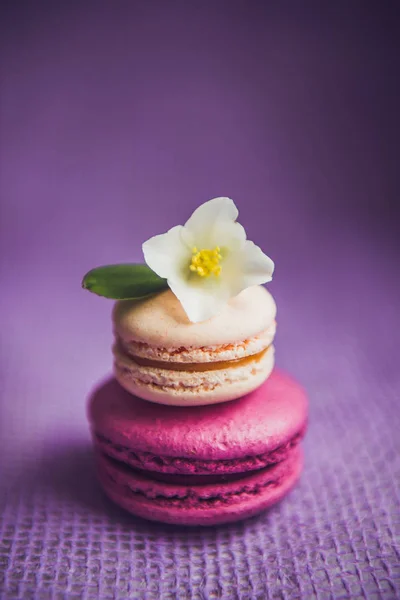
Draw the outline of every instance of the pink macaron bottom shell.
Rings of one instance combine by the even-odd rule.
[[[99,479],[104,490],[111,500],[133,514],[149,520],[181,525],[214,525],[238,521],[255,515],[282,499],[296,483],[302,470],[303,458],[300,447],[296,447],[288,453],[286,459],[262,469],[244,474],[242,478],[236,478],[209,484],[179,484],[160,481],[152,478],[151,474],[138,471],[109,458],[98,452],[97,455]]]

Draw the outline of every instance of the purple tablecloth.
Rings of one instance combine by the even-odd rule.
[[[0,598],[203,599],[392,599],[400,596],[399,491],[400,468],[399,261],[395,186],[396,158],[394,120],[398,110],[395,18],[391,3],[317,3],[173,2],[3,2],[1,94],[1,341],[0,456],[1,493],[0,548]],[[249,236],[274,258],[278,267],[270,288],[278,303],[277,363],[297,377],[310,393],[310,427],[305,443],[306,467],[300,484],[283,503],[255,519],[225,527],[193,530],[142,522],[117,509],[104,497],[95,480],[84,403],[91,387],[111,369],[111,303],[80,290],[80,277],[91,267],[106,263],[141,260],[141,242],[186,219],[198,204],[216,195],[230,195],[236,201]]]

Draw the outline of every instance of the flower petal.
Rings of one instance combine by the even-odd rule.
[[[218,246],[228,252],[239,251],[244,245],[246,241],[246,233],[242,225],[236,222],[221,220],[218,221],[216,221],[209,234],[209,247],[212,248]]]
[[[166,233],[152,237],[144,243],[142,247],[146,263],[156,274],[163,278],[180,277],[183,270],[190,262],[191,251],[184,242],[182,236],[183,226],[175,226]]]
[[[251,241],[247,240],[244,249],[244,259],[243,268],[249,278],[254,278],[259,284],[271,281],[275,266],[271,258],[264,254],[260,248]],[[256,285],[255,280],[249,285]]]
[[[244,245],[244,248],[238,253],[231,256],[231,263],[235,264],[236,272],[231,274],[232,292],[235,290],[235,295],[248,287],[255,285],[259,285],[271,281],[274,270],[274,262],[268,256],[263,253],[261,249],[252,242],[247,240]]]
[[[182,231],[182,238],[190,250],[195,246],[200,249],[212,249],[218,246],[221,248],[223,254],[227,255],[231,252],[239,251],[243,247],[246,240],[246,233],[242,225],[236,222],[218,220],[209,228],[205,231],[194,234],[190,229],[184,227]]]
[[[168,285],[180,302],[190,321],[195,323],[207,320],[219,313],[231,296],[229,289],[220,283],[213,285],[193,285],[190,280],[178,279],[168,280]]]
[[[226,197],[218,197],[220,198],[215,198],[203,204],[197,208],[185,224],[185,228],[192,232],[196,239],[196,243],[203,244],[204,236],[213,229],[216,223],[221,221],[230,222],[234,222],[238,216],[238,211],[233,201]]]

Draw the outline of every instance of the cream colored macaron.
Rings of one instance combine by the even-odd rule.
[[[113,313],[115,343],[113,348],[115,377],[126,390],[143,399],[162,404],[188,406],[202,405],[223,402],[238,398],[254,390],[268,378],[274,366],[274,348],[272,344],[275,333],[276,304],[270,293],[260,285],[245,290],[228,302],[220,314],[202,323],[191,323],[175,295],[169,290],[145,300],[116,302]]]

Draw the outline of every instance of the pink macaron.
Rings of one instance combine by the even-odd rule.
[[[237,521],[254,515],[280,500],[296,483],[302,468],[302,454],[299,443],[305,432],[307,420],[307,400],[303,391],[291,378],[275,370],[263,385],[241,398],[230,402],[188,408],[152,404],[128,393],[112,378],[94,392],[90,399],[88,411],[96,453],[99,479],[107,495],[117,504],[134,514],[151,520],[184,525],[213,525]]]

